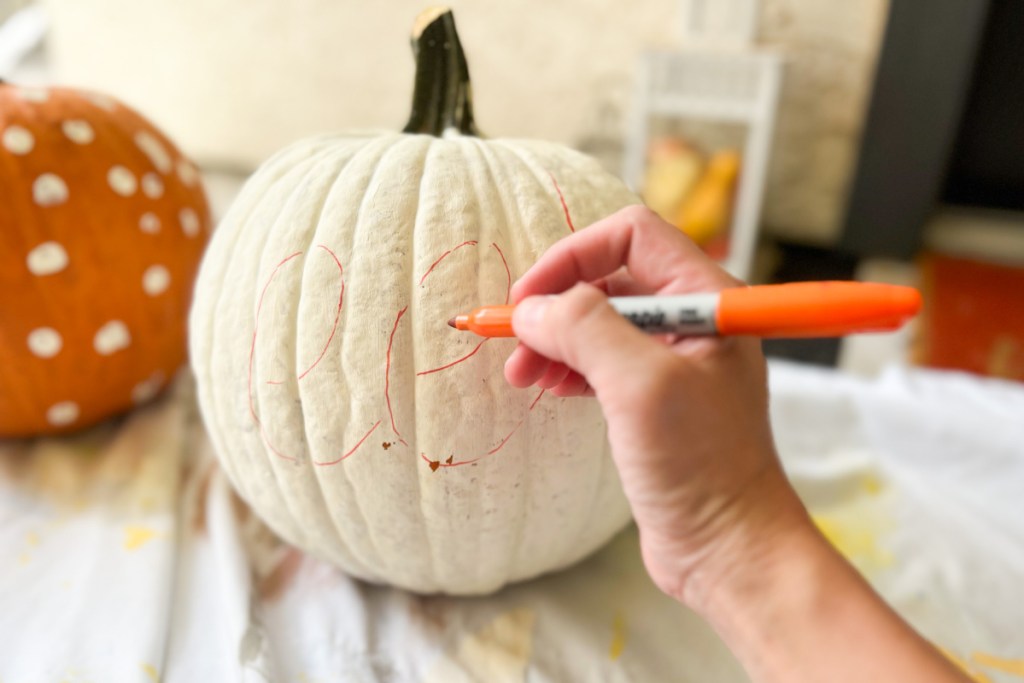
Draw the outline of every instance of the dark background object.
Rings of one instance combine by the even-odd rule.
[[[830,250],[782,242],[774,245],[779,258],[779,263],[767,281],[773,283],[824,280],[852,280],[857,266],[857,259]],[[764,339],[761,346],[767,356],[831,367],[837,366],[841,338],[813,338],[809,339]]]
[[[1021,35],[1024,30],[1024,3],[1020,0],[992,0],[975,66],[973,80],[955,144],[942,196],[944,203],[978,206],[1024,212],[1024,42]]]
[[[845,224],[838,248],[862,256],[888,256],[909,258],[919,249],[924,225],[939,201],[950,160],[970,91],[978,47],[981,42],[991,4],[1020,4],[1022,0],[893,0],[880,54],[875,82],[865,122],[862,146],[849,197]],[[1024,51],[1024,43],[1018,42],[1013,48]],[[1004,29],[1019,32],[1020,24]],[[1023,76],[1017,74],[1018,87]]]

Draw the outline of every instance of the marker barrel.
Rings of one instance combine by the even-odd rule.
[[[802,282],[787,284],[729,288],[716,293],[700,293],[672,296],[615,297],[608,300],[615,310],[643,331],[650,333],[671,333],[688,336],[741,335],[769,338],[832,337],[856,333],[895,330],[916,314],[921,308],[921,295],[913,288],[883,284],[854,282]],[[514,305],[495,305],[480,308],[452,319],[450,324],[460,330],[468,330],[485,337],[513,337],[512,320]]]

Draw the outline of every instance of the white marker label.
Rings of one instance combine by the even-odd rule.
[[[639,328],[647,332],[658,333],[673,333],[685,335],[712,335],[716,333],[715,319],[720,294],[714,293],[673,296],[646,296],[613,298],[609,301],[617,311]]]

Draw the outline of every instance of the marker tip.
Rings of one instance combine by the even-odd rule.
[[[456,319],[457,318],[452,318],[447,321],[448,326],[452,327],[453,328],[457,328]]]

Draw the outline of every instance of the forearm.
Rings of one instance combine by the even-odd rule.
[[[705,616],[757,683],[791,682],[863,682],[938,683],[968,680],[889,608],[853,568],[829,546],[808,521],[800,521],[784,532],[772,533],[772,543],[744,565],[722,570],[721,580],[709,584],[709,591],[694,607]]]

